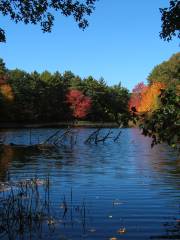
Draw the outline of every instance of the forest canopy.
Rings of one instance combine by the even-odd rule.
[[[125,88],[120,85],[108,86],[103,78],[97,80],[91,76],[83,79],[70,71],[66,71],[62,74],[59,72],[51,73],[47,70],[41,73],[35,71],[31,73],[18,69],[12,70],[6,69],[5,65],[2,59],[0,61],[0,122],[42,122],[71,121],[77,119],[83,119],[93,121],[107,122],[112,121],[124,126],[128,124],[129,110],[128,112],[129,91]]]
[[[167,85],[168,86],[178,86],[176,85],[180,84],[180,51],[179,53],[173,54],[171,58],[167,61],[165,61],[158,65],[154,67],[152,71],[149,75],[147,79],[148,79],[149,84],[151,84],[155,82],[161,82]]]
[[[148,84],[140,83],[136,85],[131,93],[120,84],[112,86],[108,86],[103,78],[98,80],[90,76],[86,78],[82,78],[74,74],[70,71],[52,73],[47,70],[41,73],[35,71],[31,73],[18,69],[11,70],[7,69],[2,59],[0,61],[0,122],[32,123],[59,122],[64,121],[66,122],[78,120],[87,120],[93,122],[114,122],[121,127],[125,127],[134,121],[136,127],[139,126],[143,134],[152,138],[152,146],[157,143],[166,142],[171,146],[178,147],[180,142],[180,61],[180,53],[176,53],[168,60],[154,67],[148,78]]]

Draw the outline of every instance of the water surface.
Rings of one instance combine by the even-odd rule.
[[[67,239],[77,240],[82,239],[94,240],[99,239],[164,239],[180,239],[180,162],[177,154],[165,145],[155,146],[152,150],[150,145],[151,140],[142,136],[137,129],[123,129],[119,141],[114,143],[111,138],[104,143],[94,144],[84,144],[84,141],[93,130],[89,129],[80,128],[76,130],[77,138],[77,143],[73,146],[68,145],[48,151],[35,151],[30,149],[11,146],[6,147],[0,157],[0,181],[26,179],[35,176],[39,178],[44,178],[49,174],[51,183],[51,200],[52,214],[58,220],[53,229],[46,229],[42,231],[41,236],[36,233],[30,237],[26,235],[25,239]],[[0,135],[6,143],[14,142],[12,143],[27,145],[41,142],[58,129],[32,129],[31,134],[29,129],[18,129],[16,130],[4,130],[0,132]],[[63,216],[61,205],[65,197],[68,206],[73,205],[73,207],[69,207],[67,213]],[[114,128],[114,133],[117,134],[119,130]],[[104,132],[109,130],[104,128]]]

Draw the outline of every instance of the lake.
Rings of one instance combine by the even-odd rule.
[[[27,148],[24,145],[40,143],[57,131],[57,129],[49,128],[45,129],[30,129],[0,130],[0,138],[7,143],[23,144],[23,147],[11,146],[4,147],[0,156],[0,181],[3,182],[8,180],[15,181],[36,177],[43,179],[49,176],[50,182],[50,191],[51,213],[55,222],[52,227],[44,225],[40,232],[37,228],[29,234],[28,232],[21,236],[17,235],[15,239],[31,239],[76,240],[85,239],[89,240],[144,239],[180,239],[180,160],[175,152],[166,145],[161,145],[151,148],[151,139],[145,137],[141,135],[138,129],[123,129],[118,141],[114,142],[113,139],[107,139],[106,143],[90,144],[85,144],[84,140],[95,130],[86,128],[77,128],[75,133],[77,137],[75,146],[67,142],[64,146],[58,147],[52,149],[34,150]],[[8,239],[8,235],[2,235],[0,230],[1,240]],[[63,211],[63,202],[66,201],[67,207],[66,212]],[[119,129],[112,129],[114,135],[118,134]],[[103,129],[104,133],[109,129]]]

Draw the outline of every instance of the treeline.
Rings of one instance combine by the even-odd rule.
[[[134,120],[137,121],[144,135],[152,137],[152,146],[158,143],[165,142],[169,144],[170,146],[178,148],[180,151],[180,52],[172,56],[169,60],[162,63],[156,66],[152,71],[148,77],[148,85],[143,84],[145,83],[140,83],[135,86],[132,92],[129,104],[129,107],[134,116]]]
[[[127,89],[121,86],[121,84],[113,86],[108,86],[103,79],[97,80],[90,76],[83,79],[78,76],[74,75],[71,71],[67,71],[62,74],[59,72],[51,73],[47,71],[40,73],[36,72],[28,73],[19,69],[11,70],[7,69],[2,59],[0,59],[0,122],[29,122],[33,123],[40,122],[71,121],[78,118],[81,115],[73,114],[74,110],[71,106],[75,106],[68,101],[67,97],[70,91],[75,90],[80,93],[76,98],[81,95],[88,97],[91,106],[86,115],[83,115],[83,119],[89,121],[112,122],[110,121],[116,122],[120,125],[127,125],[129,117],[128,103],[130,95]],[[88,106],[81,104],[81,108]]]
[[[120,85],[108,86],[103,79],[97,80],[90,76],[83,79],[69,71],[62,73],[58,72],[52,73],[45,71],[42,73],[35,72],[29,73],[18,69],[12,70],[7,69],[2,59],[0,61],[0,122],[39,123],[69,121],[80,119],[96,122],[115,122],[120,126],[127,126],[130,120],[140,127],[144,135],[152,137],[152,145],[157,143],[166,142],[171,146],[180,147],[180,52],[173,55],[170,59],[154,67],[147,79],[149,84],[140,83],[136,85],[131,93],[125,88]]]

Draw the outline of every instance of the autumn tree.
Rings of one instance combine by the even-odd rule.
[[[67,103],[69,104],[71,109],[72,109],[72,113],[75,118],[82,119],[86,117],[91,107],[91,99],[83,94],[81,91],[77,90],[70,90],[67,94],[66,99],[67,97]]]
[[[146,92],[147,88],[147,86],[142,82],[139,83],[133,88],[129,102],[129,107],[130,111],[133,110],[134,112],[139,111],[139,106],[140,108],[142,98],[144,93]]]
[[[11,87],[9,84],[1,84],[0,87],[0,92],[4,98],[4,99],[8,101],[12,101],[14,99],[14,95]]]
[[[143,113],[152,112],[158,108],[160,104],[159,101],[159,95],[161,94],[161,90],[165,88],[165,86],[164,84],[159,82],[156,82],[151,85],[147,86],[146,90],[141,93],[141,99],[140,103],[138,107],[138,112]]]
[[[161,93],[159,97],[160,102],[159,107],[154,111],[152,113],[150,117],[145,117],[141,123],[140,126],[141,129],[143,134],[152,138],[152,146],[159,143],[165,142],[172,147],[178,149],[180,152],[180,91],[179,93],[174,89],[164,89]]]
[[[70,121],[74,117],[78,118],[82,116],[87,120],[91,121],[106,122],[117,122],[124,125],[127,125],[128,109],[127,105],[129,97],[129,93],[128,90],[120,85],[114,86],[108,86],[103,78],[97,80],[92,77],[90,77],[83,79],[70,71],[66,71],[62,74],[59,72],[52,73],[47,70],[41,73],[35,71],[31,73],[18,69],[10,70],[6,68],[3,59],[0,63],[0,74],[8,76],[7,80],[1,83],[0,92],[0,107],[1,111],[0,115],[1,121],[30,122],[49,122]],[[73,106],[69,108],[70,104],[67,103],[67,94],[71,90],[75,90],[75,89],[81,92],[85,96],[91,98],[91,108],[86,117],[85,108],[89,106],[89,101],[81,101],[80,105],[78,101],[78,106],[77,110],[73,116],[72,115]]]
[[[0,60],[0,120],[4,118],[4,117],[7,118],[9,117],[9,113],[11,110],[11,104],[14,99],[14,94],[11,86],[8,82],[8,71],[3,60],[1,58]]]
[[[130,107],[130,110],[133,110],[132,113],[134,120],[138,121],[140,127],[144,135],[152,137],[152,146],[159,143],[166,142],[171,146],[180,149],[180,88],[179,63],[180,59],[179,52],[171,57],[169,61],[164,62],[153,69],[152,73],[148,76],[149,84],[147,87],[141,87],[142,84],[136,86],[133,92],[129,103]]]
[[[158,102],[159,107],[155,109],[152,113],[150,118],[146,118],[144,122],[142,122],[141,127],[143,130],[143,134],[153,137],[153,144],[163,142],[167,142],[170,146],[178,147],[180,143],[180,137],[178,134],[180,131],[180,98],[179,100],[180,92],[180,53],[176,53],[168,60],[163,62],[155,67],[154,68],[148,77],[148,81],[150,86],[158,83],[165,86],[161,92],[158,98]]]
[[[4,62],[3,59],[0,58],[0,84],[2,84],[6,83],[7,77],[7,70]]]

